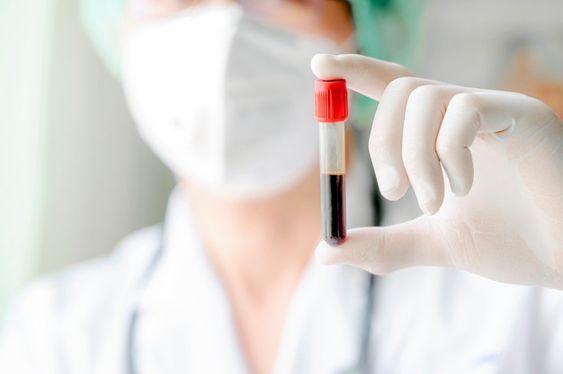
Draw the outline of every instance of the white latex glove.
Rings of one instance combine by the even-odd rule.
[[[349,88],[380,102],[373,123],[369,145],[370,154],[382,196],[391,200],[401,199],[411,184],[421,208],[426,214],[412,221],[388,227],[373,227],[350,230],[346,242],[336,248],[321,242],[317,249],[317,259],[324,264],[345,263],[378,274],[416,265],[454,267],[470,271],[497,281],[543,286],[563,289],[563,125],[559,118],[541,101],[516,93],[468,88],[414,77],[402,66],[357,55],[316,55],[311,62],[312,70],[321,79],[345,78]],[[446,178],[449,182],[449,189],[444,188]]]

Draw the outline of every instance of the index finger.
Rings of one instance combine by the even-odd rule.
[[[314,74],[320,79],[328,80],[341,78],[346,80],[348,88],[363,95],[367,96],[375,100],[379,101],[387,85],[392,81],[398,78],[412,75],[408,69],[401,65],[364,56],[355,54],[332,55],[324,54],[316,54],[311,61],[311,68]]]

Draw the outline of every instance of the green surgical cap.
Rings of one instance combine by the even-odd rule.
[[[416,65],[419,54],[422,8],[425,0],[349,0],[352,6],[353,16],[356,28],[356,36],[359,52],[364,55],[398,63],[413,69]],[[359,95],[355,95],[353,102],[351,122],[359,129],[369,127],[377,105],[372,99]]]
[[[360,54],[396,62],[412,68],[416,62],[415,60],[418,55],[419,37],[421,30],[421,14],[424,0],[349,0],[352,6],[353,16],[356,27],[357,40]]]
[[[121,47],[122,25],[125,4],[125,0],[80,0],[81,9],[80,13],[83,26],[99,56],[104,64],[116,79],[120,79],[121,75]]]

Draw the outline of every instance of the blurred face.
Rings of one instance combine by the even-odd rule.
[[[338,44],[348,41],[352,36],[354,29],[350,8],[347,1],[339,0],[286,0],[278,1],[256,0],[245,0],[241,1],[231,0],[130,0],[128,4],[127,19],[129,26],[134,28],[145,21],[157,18],[171,16],[185,9],[202,5],[240,3],[247,10],[283,28],[307,35],[326,37]]]
[[[313,76],[309,68],[310,60],[315,53],[353,53],[353,27],[347,2],[338,1],[280,1],[248,0],[239,2],[226,0],[180,1],[133,0],[129,3],[124,54],[124,87],[131,111],[145,141],[178,178],[199,189],[216,193],[232,200],[253,200],[274,197],[293,189],[312,174],[318,164],[318,129],[313,116]]]

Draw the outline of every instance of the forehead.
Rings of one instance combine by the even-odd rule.
[[[347,0],[127,0],[127,8],[129,15],[146,16],[165,16],[187,8],[199,5],[216,4],[227,4],[238,3],[250,10],[258,10],[266,8],[270,10],[290,6],[293,8],[302,9],[320,7],[329,3],[333,3],[338,2],[347,4]]]
[[[126,21],[127,31],[131,31],[144,24],[148,21],[156,20],[170,16],[174,16],[184,10],[203,5],[219,5],[239,4],[247,11],[261,18],[266,19],[272,24],[299,34],[318,36],[329,39],[336,43],[340,43],[348,40],[354,28],[350,5],[347,0],[127,0]]]

